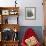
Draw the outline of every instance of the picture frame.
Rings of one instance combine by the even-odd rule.
[[[9,10],[2,10],[2,15],[9,15]]]
[[[35,20],[36,18],[36,8],[34,7],[25,7],[25,19],[28,20]]]
[[[8,23],[9,24],[18,24],[18,16],[11,16],[10,18],[9,16]]]
[[[2,23],[4,24],[8,24],[8,16],[3,16],[2,21],[3,19]]]
[[[12,40],[12,36],[13,32],[12,34],[13,31],[9,28],[4,28],[2,32],[2,40],[5,41]]]
[[[17,11],[13,9],[14,10],[10,10],[9,13],[11,15],[17,15],[18,12]]]

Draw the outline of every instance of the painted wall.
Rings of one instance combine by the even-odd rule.
[[[43,11],[42,0],[30,0],[32,1],[28,0],[24,0],[26,1],[21,0],[20,2],[21,2],[20,6],[21,4],[20,9],[20,14],[19,23],[22,23],[19,25],[26,26],[43,26]],[[36,7],[36,20],[25,20],[25,7]],[[21,17],[21,21],[20,19]],[[22,1],[23,1],[23,2],[22,3]]]
[[[43,24],[43,9],[42,2],[44,1],[40,0],[20,0],[22,1],[18,0],[17,1],[18,4],[16,5],[19,6],[20,10],[19,8],[19,16],[20,14],[19,19],[19,24],[22,26],[43,26],[44,22]],[[25,7],[36,7],[36,20],[25,20]],[[0,0],[0,6],[4,7],[5,5],[5,7],[9,6],[7,7],[11,6],[15,6],[15,5],[14,1],[16,0],[8,0],[10,1],[6,0]],[[11,17],[10,17],[9,18],[13,18]],[[13,22],[15,22],[14,20]],[[9,20],[10,20],[11,19],[9,19]]]

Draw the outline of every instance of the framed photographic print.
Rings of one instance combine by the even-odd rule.
[[[9,28],[4,28],[2,32],[2,40],[5,41],[12,40],[12,34],[13,34],[11,29]]]
[[[9,16],[8,23],[9,24],[17,24],[18,22],[17,18],[19,17],[15,16],[11,16],[10,18]]]
[[[26,19],[29,20],[27,19],[31,20],[35,20],[36,18],[36,8],[34,7],[26,7],[25,10],[25,19]]]
[[[9,15],[9,10],[2,10],[2,15]]]

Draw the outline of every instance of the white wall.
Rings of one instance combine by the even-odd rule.
[[[19,25],[26,26],[24,25],[29,26],[43,26],[43,11],[42,0],[23,0],[25,1],[21,0],[21,3],[20,6],[21,4],[20,8],[21,6],[20,11],[20,16],[21,20],[19,19],[21,24]],[[25,7],[36,7],[36,20],[25,20]],[[23,2],[22,3],[22,1],[23,1]]]
[[[19,8],[20,6],[19,12],[19,16],[20,14],[19,19],[19,24],[22,26],[43,26],[43,11],[42,0],[17,0],[18,4]],[[36,20],[25,20],[25,7],[36,7]],[[15,3],[14,2],[15,0],[0,0],[0,6],[3,6],[1,7],[6,6],[6,7],[9,6],[15,6]]]

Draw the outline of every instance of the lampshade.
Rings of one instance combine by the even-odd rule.
[[[15,27],[14,32],[17,32],[17,29]]]

